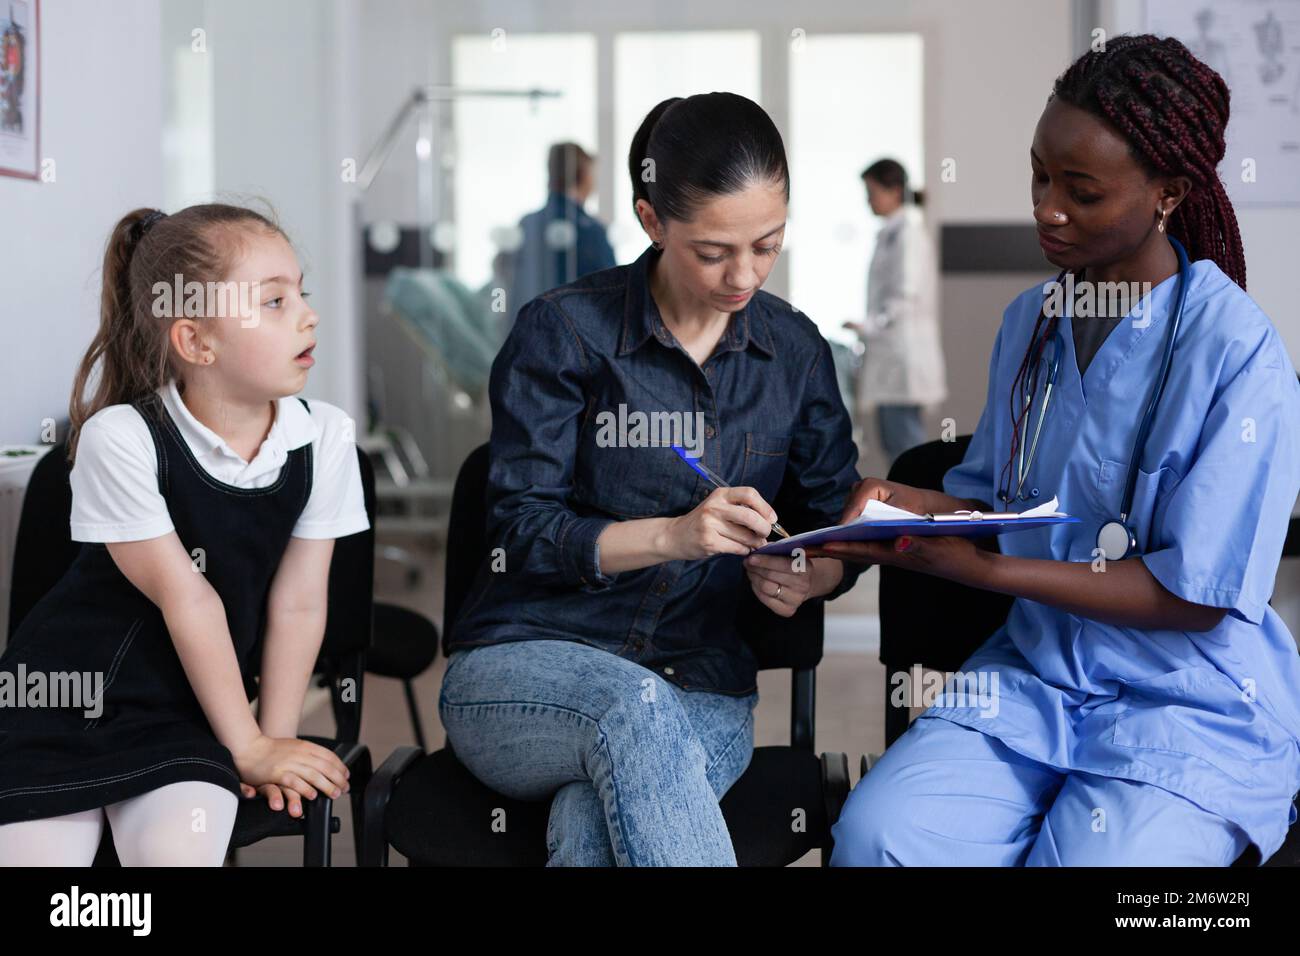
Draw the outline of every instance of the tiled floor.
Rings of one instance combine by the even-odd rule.
[[[843,751],[849,755],[851,780],[856,781],[862,753],[883,749],[883,669],[876,656],[875,631],[877,576],[873,570],[864,575],[853,590],[828,606],[828,646],[855,649],[828,651],[818,671],[816,741],[818,751]],[[396,746],[415,743],[400,683],[381,677],[366,677],[362,735],[377,766]],[[441,551],[429,548],[410,551],[422,573],[415,589],[407,589],[403,567],[393,562],[381,559],[376,570],[376,598],[419,610],[435,621],[441,623],[443,569]],[[789,742],[790,699],[789,672],[766,672],[760,675],[755,744],[763,745]],[[431,669],[415,681],[428,745],[435,748],[444,742],[435,703],[445,661],[440,656]],[[301,840],[279,838],[239,851],[238,866],[297,866],[301,860]],[[329,735],[334,731],[326,699],[319,696],[311,700],[301,728],[303,733]],[[345,811],[341,816],[343,829],[333,840],[334,866],[353,866],[355,861],[350,820]],[[799,863],[817,866],[819,853],[811,853]],[[390,864],[403,865],[401,857],[394,853]]]

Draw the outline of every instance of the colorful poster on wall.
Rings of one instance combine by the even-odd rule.
[[[0,0],[0,175],[37,179],[39,172],[39,0]]]

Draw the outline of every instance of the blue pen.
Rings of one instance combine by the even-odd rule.
[[[673,449],[682,460],[698,474],[717,488],[728,488],[727,483],[709,469],[697,458],[691,458],[681,446],[673,445]],[[786,538],[791,537],[778,523],[772,522],[772,530]]]

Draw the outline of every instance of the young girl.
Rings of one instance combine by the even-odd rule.
[[[318,318],[307,303],[294,251],[278,227],[254,211],[212,203],[170,215],[141,208],[121,219],[110,238],[104,262],[100,329],[81,364],[70,403],[71,538],[87,543],[65,575],[22,621],[0,662],[9,674],[87,674],[101,691],[94,702],[51,700],[46,707],[0,707],[0,865],[90,865],[107,818],[123,865],[221,865],[232,832],[239,797],[261,793],[273,809],[301,815],[301,800],[346,792],[348,771],[332,752],[296,737],[298,718],[323,633],[333,539],[368,528],[350,421],[334,406],[292,398],[306,383]],[[82,395],[96,364],[100,375],[89,402]],[[260,672],[258,719],[248,705]]]
[[[1300,663],[1294,639],[1268,602],[1300,476],[1300,385],[1278,332],[1245,292],[1246,272],[1236,220],[1215,167],[1223,159],[1229,95],[1223,80],[1175,40],[1142,36],[1111,39],[1104,52],[1087,53],[1060,77],[1038,124],[1030,151],[1034,212],[1046,257],[1074,275],[1082,299],[1060,316],[1039,286],[1011,303],[993,348],[987,402],[963,462],[946,475],[943,494],[867,478],[851,497],[850,512],[873,497],[918,513],[972,509],[1021,510],[1054,498],[1081,522],[1001,536],[999,553],[951,536],[829,548],[826,553],[898,565],[1018,597],[1006,622],[962,667],[962,678],[893,745],[853,792],[835,830],[835,864],[1029,865],[1228,865],[1253,844],[1265,860],[1281,845],[1296,814],[1292,802],[1300,782]],[[1109,281],[1150,289],[1135,310],[1084,318],[1087,290]]]

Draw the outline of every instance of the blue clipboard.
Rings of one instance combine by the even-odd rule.
[[[903,535],[918,536],[942,536],[985,537],[1080,521],[1077,516],[1043,516],[1039,517],[1008,519],[982,519],[963,521],[919,519],[884,520],[836,526],[796,535],[766,544],[753,553],[785,555],[797,548],[807,548],[834,541],[859,541],[892,539]]]

